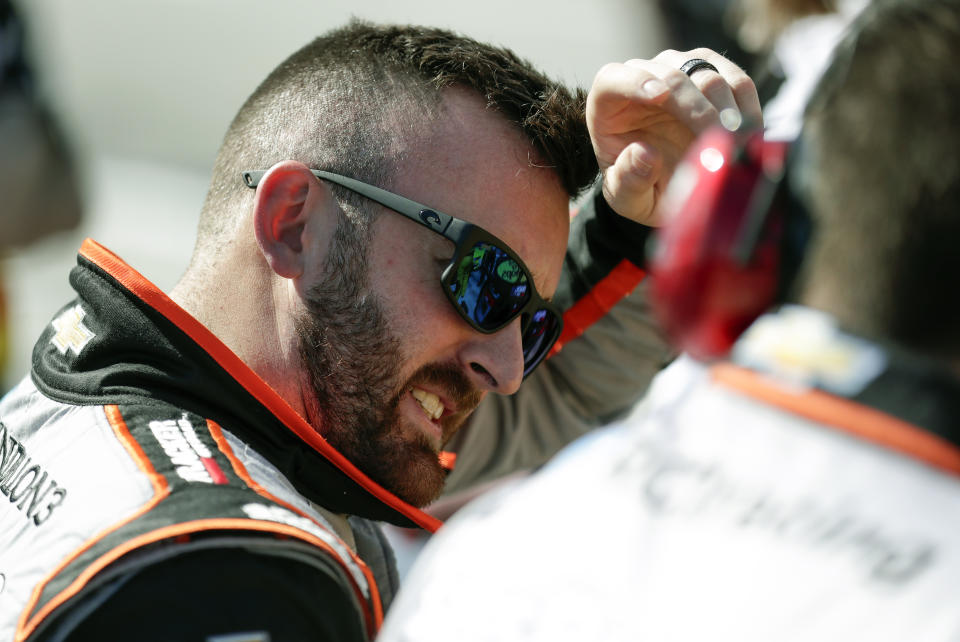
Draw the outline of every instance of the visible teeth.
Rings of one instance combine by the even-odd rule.
[[[437,395],[417,388],[412,388],[412,396],[417,400],[429,417],[434,420],[439,419],[443,412],[444,407]]]

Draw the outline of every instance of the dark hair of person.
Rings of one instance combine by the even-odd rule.
[[[960,76],[956,67],[960,54],[960,0],[877,0],[854,26],[853,35],[843,42],[806,110],[804,135],[808,194],[817,229],[817,239],[805,270],[811,293],[824,281],[830,310],[842,325],[856,332],[930,353],[960,355],[960,211],[960,119]]]
[[[443,118],[443,91],[456,86],[472,89],[531,141],[536,155],[530,161],[553,169],[572,198],[594,181],[598,169],[584,118],[585,94],[581,89],[573,92],[546,77],[509,50],[491,46],[446,30],[416,26],[378,25],[356,20],[316,39],[283,61],[246,100],[228,129],[215,164],[211,184],[200,222],[200,240],[216,238],[236,220],[237,203],[249,193],[240,177],[241,170],[267,168],[283,159],[297,160],[313,168],[337,172],[388,188],[392,177],[413,144],[430,140],[431,123]],[[336,187],[338,200],[364,207],[358,197]]]

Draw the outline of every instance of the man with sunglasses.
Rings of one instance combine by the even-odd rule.
[[[448,481],[457,489],[542,460],[561,444],[628,406],[668,355],[640,297],[627,296],[639,280],[646,229],[613,211],[648,224],[662,186],[686,145],[726,107],[759,117],[755,91],[741,71],[711,51],[696,52],[716,66],[689,76],[678,69],[689,55],[668,51],[656,60],[610,65],[599,73],[588,101],[551,82],[510,53],[441,30],[352,23],[307,45],[275,69],[246,102],[228,130],[215,165],[191,264],[169,297],[95,241],[86,241],[71,279],[79,297],[60,311],[36,344],[33,374],[0,403],[0,481],[3,533],[0,636],[21,639],[239,639],[368,639],[375,634],[397,585],[391,553],[373,519],[436,530],[440,522],[418,509],[440,495],[456,452],[461,459]],[[568,203],[596,177],[598,162],[606,178],[570,226]],[[542,362],[563,341],[563,351]]]

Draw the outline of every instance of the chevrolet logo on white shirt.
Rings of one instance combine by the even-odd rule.
[[[51,338],[51,342],[64,356],[69,349],[78,356],[86,345],[96,336],[89,328],[84,325],[83,320],[86,314],[81,305],[77,305],[66,310],[51,323],[57,333]]]

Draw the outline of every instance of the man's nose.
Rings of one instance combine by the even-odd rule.
[[[472,381],[481,389],[502,394],[514,394],[523,380],[524,360],[522,345],[521,320],[519,316],[507,326],[492,334],[483,334],[477,333],[464,350],[462,356]]]

